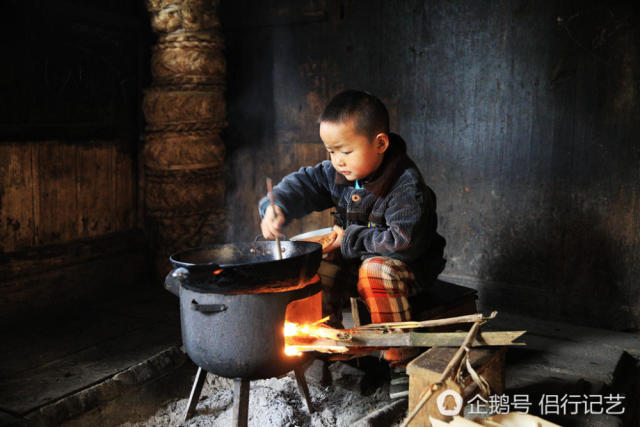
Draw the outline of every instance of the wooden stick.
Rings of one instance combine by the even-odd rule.
[[[334,334],[338,339],[325,338],[319,337],[310,341],[305,337],[290,336],[285,338],[287,345],[292,345],[304,347],[304,351],[322,351],[321,348],[338,346],[351,347],[432,347],[436,346],[445,347],[456,347],[464,343],[467,332],[429,332],[425,333],[407,332],[393,332],[384,334],[376,331],[358,331],[352,330],[349,339],[340,339],[338,333]],[[516,346],[525,345],[525,343],[512,342],[523,335],[527,331],[493,331],[478,334],[470,345],[475,347],[482,346]],[[327,330],[325,337],[329,334]]]
[[[325,339],[333,341],[331,342],[340,341],[350,341],[352,337],[348,330],[338,329],[322,326],[313,326],[303,325],[301,326],[296,326],[294,332],[290,335],[285,334],[285,338],[287,342],[299,340],[318,339]]]
[[[361,326],[359,313],[358,304],[358,299],[351,296],[350,301],[353,323],[355,327],[359,327]]]
[[[406,427],[413,419],[432,395],[436,391],[444,386],[444,383],[451,373],[451,372],[460,362],[463,356],[472,342],[474,341],[480,327],[483,322],[481,321],[477,321],[472,326],[465,338],[463,343],[456,352],[448,364],[437,382],[423,392],[418,403],[404,421],[400,427]]]
[[[370,324],[358,327],[358,329],[407,329],[438,326],[462,323],[473,323],[479,321],[483,321],[492,319],[496,317],[498,313],[497,311],[493,311],[490,315],[485,317],[482,313],[439,319],[435,319],[423,321],[391,322]]]
[[[273,193],[272,182],[271,178],[267,177],[266,180],[266,184],[267,186],[270,203],[272,205],[274,213],[275,214],[277,220],[277,214],[275,209],[275,205]],[[278,260],[282,260],[282,251],[280,243],[279,237],[276,233],[276,239],[275,237],[278,256]]]

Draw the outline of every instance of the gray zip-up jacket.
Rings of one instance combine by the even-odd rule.
[[[346,259],[364,259],[375,256],[391,257],[407,263],[413,270],[418,281],[426,285],[436,278],[444,267],[443,250],[446,241],[437,233],[436,198],[434,193],[425,183],[415,163],[406,155],[406,143],[397,134],[390,134],[390,145],[378,170],[364,180],[359,181],[360,189],[336,171],[328,159],[312,167],[304,167],[286,176],[273,189],[274,200],[283,210],[287,222],[294,218],[300,218],[314,211],[321,211],[332,207],[336,208],[336,223],[344,228],[341,246],[342,257]],[[267,195],[259,201],[259,209],[262,216],[269,202]]]

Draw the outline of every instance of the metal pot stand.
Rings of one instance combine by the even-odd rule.
[[[245,427],[248,425],[248,409],[250,390],[250,380],[242,378],[234,378],[233,395],[232,426]],[[199,367],[191,390],[186,410],[184,416],[184,423],[188,420],[195,414],[195,410],[201,394],[208,372]],[[294,368],[295,376],[299,392],[303,396],[310,414],[314,412],[314,410],[304,372],[308,364]]]
[[[188,356],[199,366],[191,391],[184,417],[185,422],[194,415],[208,371],[201,366],[208,367],[214,374],[234,379],[233,416],[232,426],[246,427],[248,422],[248,410],[250,383],[251,379],[280,378],[290,371],[294,372],[298,388],[306,403],[309,413],[315,412],[304,373],[313,359],[310,355],[296,356],[284,356],[284,337],[273,340],[267,338],[269,329],[281,327],[284,323],[286,307],[288,303],[313,295],[321,291],[320,281],[316,280],[304,287],[288,291],[227,295],[195,292],[183,287],[179,290],[181,297],[181,314],[183,330],[183,340]],[[264,327],[261,331],[256,325],[258,335],[267,340],[261,343],[262,352],[257,356],[250,348],[251,337],[242,335],[233,343],[237,353],[233,354],[230,348],[218,347],[221,351],[215,361],[211,359],[211,351],[216,341],[224,340],[224,335],[218,335],[222,328],[214,322],[216,316],[224,323],[239,325],[241,317],[249,316],[251,312],[263,321],[256,323]],[[217,316],[233,316],[226,319]]]

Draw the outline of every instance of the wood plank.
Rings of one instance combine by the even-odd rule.
[[[115,203],[114,210],[114,230],[122,230],[134,228],[137,209],[136,190],[136,174],[134,168],[133,154],[128,152],[124,152],[116,146],[114,146],[115,164],[113,178],[115,182],[114,185]]]
[[[166,328],[149,327],[98,344],[39,368],[10,377],[0,378],[0,389],[2,393],[0,400],[0,409],[13,413],[22,414],[49,403],[60,397],[77,391],[114,375],[146,359],[171,346],[179,345],[180,339],[174,334],[168,334]]]
[[[304,343],[304,338],[298,341],[293,337],[288,339],[286,343],[302,348],[309,350],[315,348],[341,346],[348,347],[431,347],[435,346],[444,347],[459,347],[463,342],[468,332],[429,332],[421,333],[417,332],[397,333],[380,333],[365,331],[352,332],[352,339],[347,341],[324,339],[319,338],[312,342]],[[491,346],[522,346],[526,344],[513,342],[527,331],[495,331],[493,332],[480,332],[473,342],[472,347]]]
[[[425,333],[411,332],[408,339],[406,341],[412,346],[426,347],[429,346],[457,346],[461,345],[467,332],[427,332]],[[473,346],[491,346],[514,345],[518,346],[526,344],[512,342],[527,332],[525,331],[503,331],[501,332],[479,332],[477,337],[473,342]]]
[[[407,366],[407,375],[424,375],[441,374],[444,370],[456,352],[455,348],[445,347],[432,347],[410,362]],[[470,352],[470,362],[474,368],[487,362],[494,354],[494,350],[490,349],[480,348]],[[433,379],[439,378],[434,375]]]
[[[31,174],[31,181],[33,186],[32,190],[33,204],[33,218],[34,230],[33,245],[40,245],[40,239],[38,227],[40,215],[40,189],[38,163],[38,146],[34,146],[30,148],[31,156],[30,170]]]
[[[8,252],[27,247],[33,245],[35,234],[33,196],[33,177],[31,171],[31,157],[32,145],[10,143],[0,145],[0,252]]]
[[[112,160],[112,143],[102,142],[95,142],[88,146],[78,147],[78,183],[77,188],[78,210],[78,236],[86,237],[95,236],[115,231],[114,222],[114,190],[112,186],[113,179]]]
[[[0,377],[9,377],[17,375],[69,356],[98,343],[116,339],[121,336],[161,323],[168,335],[173,333],[179,335],[180,320],[175,314],[166,316],[175,320],[170,324],[151,319],[115,313],[111,310],[97,309],[90,312],[78,306],[77,311],[71,311],[64,315],[56,316],[56,322],[48,322],[44,321],[3,327],[2,332],[4,349],[0,369]]]
[[[47,141],[25,144],[9,143],[0,145],[0,225],[0,249],[4,252],[11,252],[37,245],[62,242],[81,237],[96,236],[115,231],[128,229],[134,226],[136,207],[136,198],[135,176],[131,154],[119,148],[121,141],[94,142],[89,147],[57,141]]]
[[[24,417],[33,425],[77,427],[105,425],[106,419],[113,426],[143,421],[150,417],[162,406],[168,402],[182,399],[188,395],[195,367],[178,347],[171,347],[138,364],[133,366],[98,384],[82,390],[29,413]]]
[[[39,215],[36,219],[36,226],[39,243],[53,243],[67,241],[76,236],[75,227],[77,205],[75,188],[76,176],[75,146],[67,146],[55,141],[47,141],[36,146],[36,163],[34,168],[37,172],[39,192],[35,195],[39,201]]]

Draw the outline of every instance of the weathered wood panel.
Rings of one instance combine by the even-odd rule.
[[[78,170],[76,180],[77,203],[76,216],[76,233],[81,236],[94,236],[134,227],[132,223],[127,223],[123,221],[135,205],[133,193],[135,175],[133,168],[133,159],[127,156],[119,157],[115,146],[111,144],[97,144],[90,147],[77,147],[75,163]]]
[[[0,240],[0,250],[6,253],[35,246],[62,242],[133,229],[136,210],[136,175],[132,156],[118,149],[121,144],[117,141],[99,141],[81,146],[54,141],[44,141],[31,143],[4,143],[0,144]]]
[[[102,382],[116,374],[157,354],[164,349],[179,344],[180,340],[177,326],[169,326],[164,329],[153,325],[145,325],[145,327],[130,331],[114,339],[106,339],[40,367],[3,378],[0,384],[3,391],[2,409],[23,415],[51,402],[56,397],[65,396],[83,389],[89,384]],[[141,348],[140,342],[147,344]],[[27,375],[28,381],[24,380]]]
[[[68,241],[76,234],[75,229],[78,197],[84,196],[78,193],[76,187],[76,149],[73,145],[68,148],[63,145],[52,142],[44,142],[34,147],[34,162],[33,167],[34,181],[37,181],[38,193],[36,194],[38,209],[35,219],[37,233],[36,242],[40,244]],[[95,198],[96,194],[86,194],[87,198]]]
[[[59,1],[49,2],[27,0],[22,2],[4,2],[0,15],[0,38],[6,41],[6,67],[0,67],[0,184],[0,316],[68,308],[71,304],[98,300],[116,286],[132,286],[142,282],[146,268],[145,245],[141,238],[138,193],[137,155],[140,130],[140,95],[148,69],[144,37],[150,30],[143,3],[110,0],[94,2]]]
[[[136,212],[136,177],[133,157],[122,149],[120,141],[94,141],[86,145],[71,144],[55,141],[43,141],[27,143],[0,143],[0,221],[0,316],[7,317],[28,314],[33,309],[42,310],[66,307],[83,300],[91,300],[110,293],[116,288],[145,281],[143,273],[146,269],[144,243],[141,235],[134,233]]]
[[[15,144],[11,145],[0,145],[0,213],[0,252],[5,252],[17,247],[28,247],[35,244],[36,232],[35,228],[34,213],[36,206],[34,202],[34,194],[37,189],[34,182],[32,170],[33,166],[31,147],[21,147]]]

